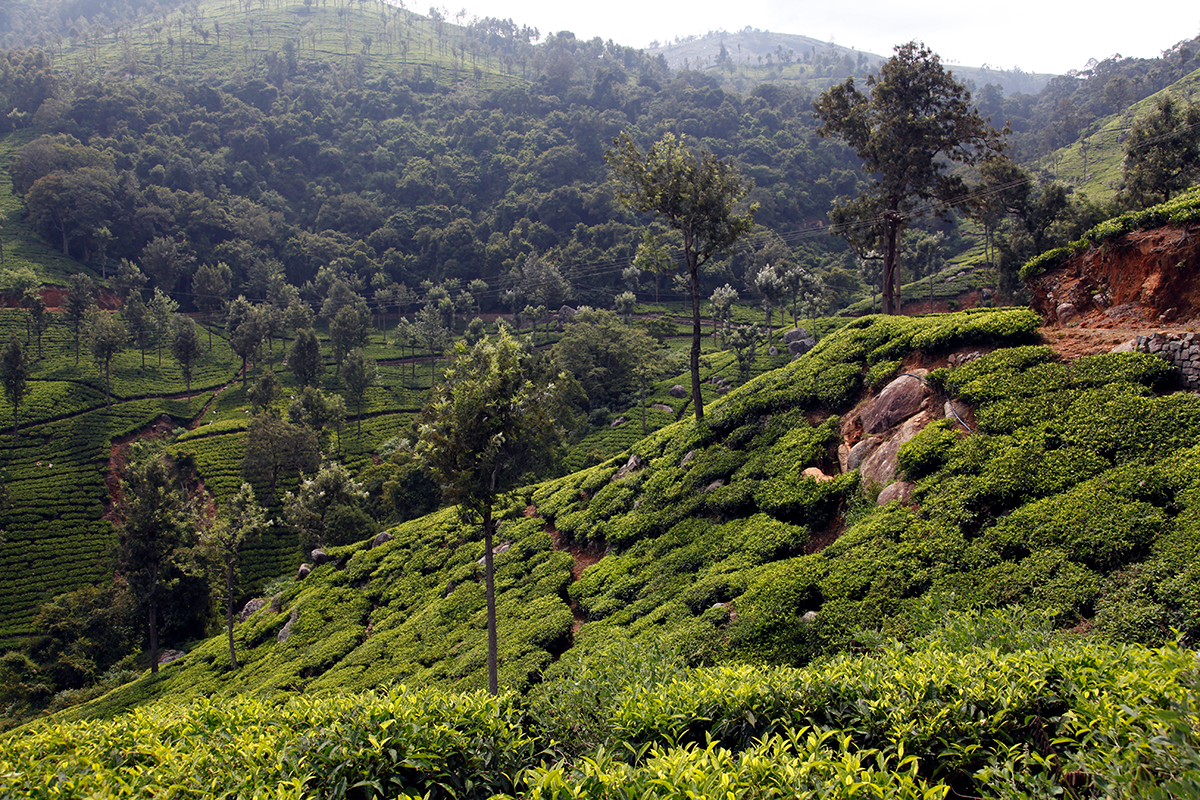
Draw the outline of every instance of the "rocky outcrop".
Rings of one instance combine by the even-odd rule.
[[[872,434],[884,432],[916,414],[931,395],[931,391],[927,388],[922,379],[927,375],[927,370],[915,370],[911,373],[899,376],[888,384],[874,401],[860,415],[865,433]]]

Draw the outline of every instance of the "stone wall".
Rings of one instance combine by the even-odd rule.
[[[1136,338],[1134,350],[1154,354],[1163,358],[1180,370],[1180,380],[1184,387],[1190,390],[1200,389],[1200,335],[1192,332],[1179,334],[1158,332],[1149,336],[1140,335]]]

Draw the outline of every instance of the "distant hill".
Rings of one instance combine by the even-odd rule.
[[[716,31],[671,42],[653,45],[645,51],[652,56],[661,55],[672,69],[692,69],[721,75],[726,87],[748,92],[757,84],[767,82],[799,83],[814,91],[820,90],[851,75],[865,75],[876,70],[889,57],[801,35],[766,31],[748,27],[736,32]],[[997,69],[986,65],[979,67],[947,65],[959,80],[976,89],[991,84],[1001,88],[1003,94],[1038,94],[1054,76],[1049,74]]]

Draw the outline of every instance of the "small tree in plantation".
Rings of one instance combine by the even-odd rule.
[[[217,584],[226,612],[226,629],[232,669],[238,669],[238,664],[233,635],[233,613],[241,550],[246,543],[258,537],[272,524],[259,504],[249,483],[243,482],[238,493],[221,508],[215,518],[201,530],[197,547],[198,554]]]
[[[6,397],[13,408],[13,431],[14,439],[19,438],[18,419],[18,411],[27,391],[27,382],[30,375],[28,360],[17,337],[13,336],[0,357],[0,380],[3,384]]]
[[[88,317],[88,332],[89,346],[94,358],[102,368],[105,380],[106,409],[111,409],[111,363],[124,347],[128,339],[128,334],[123,322],[115,313],[94,310]]]
[[[189,317],[177,316],[174,321],[171,345],[172,353],[179,364],[187,385],[187,400],[191,400],[191,383],[196,362],[202,357],[204,351],[196,324]]]
[[[756,205],[751,205],[745,213],[737,213],[737,207],[750,188],[730,162],[721,160],[709,152],[693,153],[684,140],[669,134],[642,153],[628,133],[614,139],[614,149],[607,152],[605,157],[619,186],[618,196],[630,209],[652,214],[680,234],[693,312],[693,338],[690,359],[693,404],[697,421],[703,417],[699,370],[701,331],[699,270],[713,257],[726,251],[752,228]]]
[[[319,341],[314,331],[310,327],[298,330],[289,351],[288,363],[298,384],[303,387],[314,385],[319,377],[323,367]]]
[[[376,363],[366,358],[361,349],[355,348],[347,354],[343,375],[347,388],[347,400],[355,405],[355,409],[357,425],[357,433],[361,436],[362,405],[367,388],[375,384],[378,377]]]
[[[417,424],[418,438],[413,448],[418,459],[428,468],[449,502],[456,503],[464,521],[481,523],[483,529],[488,638],[488,670],[489,692],[498,693],[498,668],[493,546],[494,531],[493,506],[501,494],[526,482],[530,471],[561,436],[552,418],[558,392],[555,385],[536,382],[519,343],[502,329],[496,341],[481,341],[469,350],[460,343],[444,380],[434,391]]]
[[[135,448],[129,468],[121,485],[123,501],[120,511],[118,567],[134,590],[145,600],[148,613],[148,629],[152,672],[158,672],[158,622],[160,595],[169,569],[189,543],[193,529],[174,465],[159,444],[139,444]]]

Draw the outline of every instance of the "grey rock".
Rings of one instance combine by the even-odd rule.
[[[903,504],[908,503],[916,484],[906,481],[895,481],[883,489],[880,493],[877,499],[877,505],[884,505],[894,500],[898,501]]]
[[[632,472],[642,468],[644,465],[642,458],[636,454],[632,454],[626,463],[614,476],[613,480],[622,478]]]
[[[682,399],[688,397],[689,393],[687,389],[681,385],[675,384],[668,392],[669,395],[678,399]]]
[[[288,620],[278,633],[277,636],[277,643],[284,643],[290,636],[292,631],[292,627],[298,618],[298,609],[294,608]]]
[[[812,349],[816,343],[815,339],[808,338],[788,342],[788,352],[794,356],[802,355]]]
[[[656,403],[649,407],[657,411],[668,413],[675,413],[674,409],[670,406],[660,403]]]
[[[861,440],[849,449],[845,470],[851,471],[859,468],[864,460],[879,447],[882,441],[880,437],[871,437]]]
[[[267,605],[268,601],[266,598],[253,598],[244,605],[238,616],[239,622],[244,622],[255,613]]]
[[[901,375],[890,382],[870,404],[859,414],[866,433],[880,433],[888,430],[917,413],[926,399],[930,395],[930,391],[920,379],[906,375]],[[920,369],[912,374],[924,377]]]
[[[1056,311],[1056,315],[1057,321],[1061,324],[1067,324],[1074,320],[1078,317],[1078,310],[1072,303],[1062,303],[1057,306]]]
[[[809,332],[806,329],[797,327],[784,333],[783,338],[783,342],[786,344],[791,344],[792,342],[810,338]]]
[[[378,534],[372,541],[369,549],[373,549],[384,544],[391,541],[393,537],[391,534],[385,531]]]
[[[779,355],[779,351],[775,346],[771,346],[768,351],[769,356],[774,357]]]
[[[697,454],[697,449],[692,449],[685,454],[681,460],[680,467],[683,467],[690,463],[695,457]]]
[[[809,610],[801,617],[801,621],[806,624],[814,622],[818,616],[818,612],[814,610]]]
[[[328,555],[322,548],[318,548],[311,551],[311,560],[314,565],[318,566],[326,563],[330,560]]]
[[[726,481],[722,479],[715,480],[705,487],[704,492],[707,493],[712,491],[725,485]]]
[[[161,666],[183,658],[186,654],[185,652],[175,649],[169,649],[159,652],[158,663]]]
[[[295,579],[296,581],[300,581],[306,578],[312,572],[312,565],[308,563],[302,563],[298,569]]]
[[[1131,339],[1113,347],[1109,352],[1114,353],[1134,352],[1138,347],[1137,339]]]

